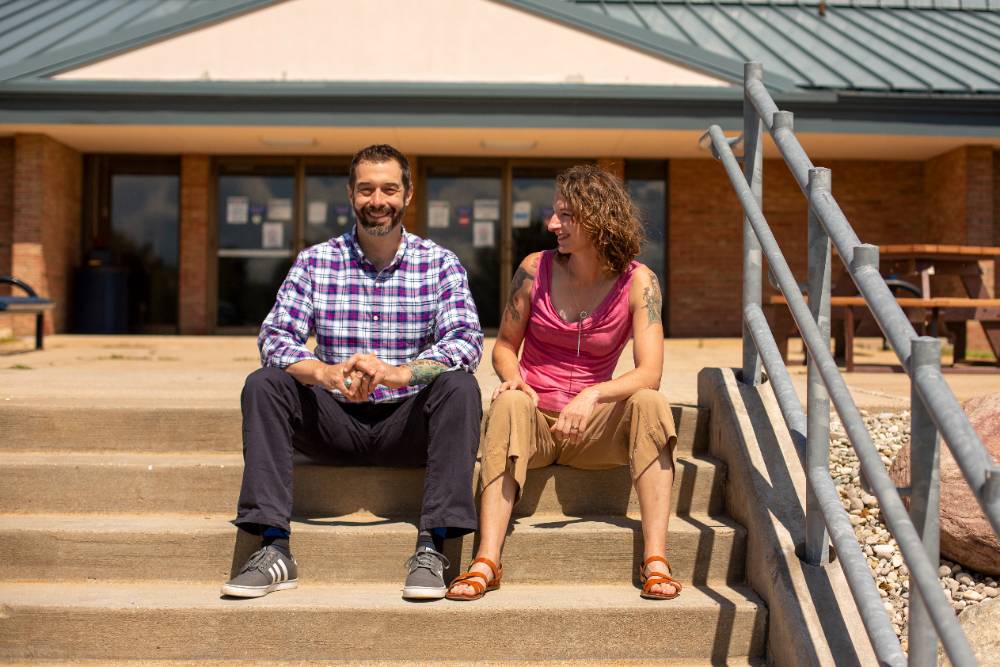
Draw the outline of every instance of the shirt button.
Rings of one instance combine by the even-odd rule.
[[[379,321],[380,318],[379,315],[375,314],[374,316],[373,314],[373,320],[378,321]]]

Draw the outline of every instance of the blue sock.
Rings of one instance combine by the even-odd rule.
[[[418,531],[417,550],[428,548],[433,549],[438,552],[443,554],[443,544],[448,532],[448,528],[433,528]]]
[[[290,531],[279,528],[269,526],[264,529],[262,536],[263,546],[272,546],[282,552],[286,557],[291,558],[289,539],[290,537]]]
[[[448,533],[448,528],[433,528],[431,532],[435,548],[439,552],[443,553],[444,547],[444,541]]]

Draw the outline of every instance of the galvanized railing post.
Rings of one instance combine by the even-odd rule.
[[[864,271],[873,271],[878,274],[879,268],[879,247],[871,244],[860,244],[854,247],[852,256],[850,269],[853,273],[858,274]],[[860,485],[863,490],[868,493],[872,493],[872,489],[868,482],[863,470],[860,472]]]
[[[808,290],[810,310],[824,341],[830,341],[831,241],[811,206],[808,213],[807,241],[808,245]],[[823,475],[829,475],[830,399],[814,357],[810,354],[807,373],[807,467]],[[805,560],[812,565],[820,565],[828,559],[828,534],[820,506],[811,484],[807,483]],[[821,190],[830,191],[832,177],[829,169],[815,168],[809,170],[809,193]],[[791,129],[792,115],[786,111],[774,115],[774,125],[787,123]]]
[[[763,64],[750,62],[744,64],[744,91],[743,170],[745,178],[759,206],[762,202],[762,168],[763,140],[762,122],[752,102],[747,85],[752,81],[762,79]],[[744,311],[748,304],[762,304],[762,251],[748,218],[743,214],[743,272],[742,299]],[[757,386],[761,377],[761,359],[746,322],[743,320],[743,349],[742,382]]]
[[[911,382],[911,449],[910,472],[910,517],[932,564],[939,563],[939,516],[940,498],[939,433],[926,406],[920,398],[914,385]],[[912,667],[930,667],[937,664],[938,638],[918,588],[911,585],[909,612],[909,655],[908,664]],[[940,368],[940,341],[931,337],[919,337],[912,341],[910,363],[911,377],[922,367]]]

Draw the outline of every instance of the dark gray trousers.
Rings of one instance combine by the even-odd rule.
[[[474,531],[477,525],[472,479],[479,439],[482,412],[479,386],[472,374],[462,371],[444,372],[414,396],[397,403],[341,403],[324,389],[302,385],[284,370],[263,367],[248,376],[242,395],[244,472],[235,525],[250,528],[252,524],[288,529],[292,510],[293,457],[296,450],[318,463],[333,465],[411,467],[427,466],[419,529],[448,528],[451,535]]]

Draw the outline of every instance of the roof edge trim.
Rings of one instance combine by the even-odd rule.
[[[679,41],[588,10],[581,11],[563,0],[495,0],[502,3],[587,32],[671,61],[683,64],[741,86],[743,82],[743,62],[717,54],[697,46],[692,46]],[[795,91],[799,88],[793,79],[765,72],[764,83],[769,89],[785,92]]]
[[[247,97],[277,98],[304,96],[323,98],[346,98],[358,96],[385,99],[397,98],[460,99],[545,99],[549,98],[647,100],[667,99],[712,100],[743,100],[742,89],[734,87],[673,86],[621,84],[476,83],[381,81],[123,81],[99,80],[14,80],[0,83],[0,94],[7,96],[33,96],[37,99],[65,99],[90,96],[131,97],[142,95],[240,98]],[[839,97],[833,91],[797,89],[789,92],[775,91],[775,99],[821,102],[834,102]]]
[[[175,14],[141,24],[126,30],[103,36],[41,56],[30,58],[0,70],[0,81],[44,78],[75,67],[81,66],[179,34],[276,4],[285,0],[215,0],[205,3],[198,3]]]

